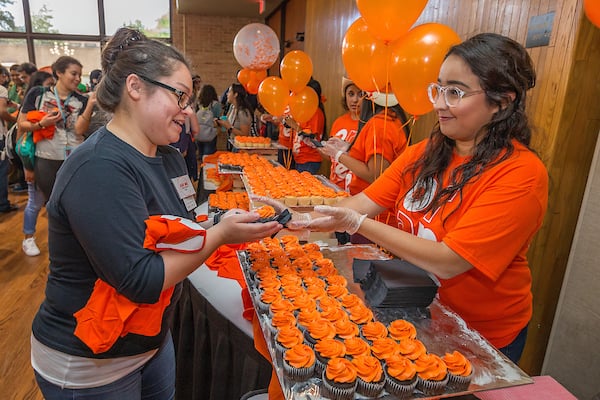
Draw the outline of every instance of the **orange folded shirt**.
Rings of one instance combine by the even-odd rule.
[[[135,303],[118,293],[115,288],[98,278],[90,297],[85,306],[80,310],[73,314],[77,321],[77,325],[74,334],[81,340],[96,354],[106,352],[113,346],[117,339],[130,333],[148,336],[155,336],[160,333],[164,311],[170,303],[174,287],[168,288],[162,292],[158,301],[152,304]],[[164,215],[152,216],[146,220],[146,235],[143,247],[159,252],[168,249],[187,253],[201,250],[204,245],[205,231],[201,226],[190,220],[175,216]]]
[[[47,139],[49,140],[52,139],[56,129],[55,125],[52,125],[33,131],[33,142],[37,143],[42,140]],[[48,113],[42,111],[36,110],[32,110],[27,113],[26,117],[29,122],[36,123],[42,120]]]

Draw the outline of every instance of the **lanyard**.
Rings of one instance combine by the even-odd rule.
[[[64,111],[62,104],[61,106],[61,101],[57,91],[56,87],[54,87],[54,92],[57,102],[57,106],[61,114],[65,129],[67,128],[67,124],[65,110]],[[71,97],[72,95],[72,91],[67,97],[64,102],[64,107],[66,108]]]

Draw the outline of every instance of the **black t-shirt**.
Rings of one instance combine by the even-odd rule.
[[[143,248],[145,233],[145,220],[151,215],[168,214],[191,218],[170,179],[188,174],[181,153],[169,146],[159,146],[156,157],[147,157],[105,129],[101,128],[70,155],[59,170],[54,188],[48,203],[50,272],[46,289],[46,297],[33,323],[33,333],[39,341],[49,347],[68,354],[86,357],[107,358],[139,354],[160,347],[171,323],[175,304],[181,292],[178,285],[164,314],[161,331],[157,336],[152,337],[130,334],[118,339],[109,351],[96,355],[73,334],[76,324],[73,314],[85,306],[91,294],[96,280],[100,278],[135,303],[154,303],[159,299],[164,279],[164,266],[162,257],[155,252]]]

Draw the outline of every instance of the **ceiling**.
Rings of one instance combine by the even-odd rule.
[[[238,17],[261,18],[266,18],[272,11],[276,9],[283,0],[177,0],[177,9],[180,14],[191,14],[209,16],[223,16]],[[260,14],[260,3],[264,2],[264,12]]]

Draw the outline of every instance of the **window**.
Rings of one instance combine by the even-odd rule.
[[[70,55],[78,59],[84,66],[83,71],[85,76],[92,70],[100,67],[100,44],[108,40],[119,27],[128,26],[138,29],[148,36],[170,42],[171,38],[170,16],[171,8],[171,0],[0,0],[0,60],[3,65],[26,62],[33,62],[39,67],[50,65],[61,55]],[[98,4],[103,4],[104,10],[99,9]],[[29,10],[29,16],[25,14],[25,10]]]
[[[162,0],[104,0],[104,4],[106,23],[106,33],[111,36],[119,27],[128,26],[136,28],[149,37],[158,38],[170,38],[170,6],[168,1]]]

